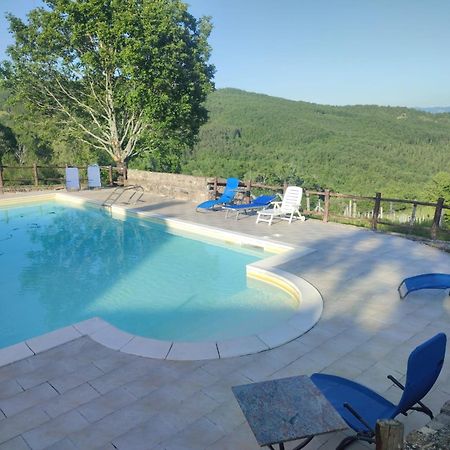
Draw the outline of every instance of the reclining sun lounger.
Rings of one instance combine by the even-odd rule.
[[[237,215],[235,217],[237,221],[240,212],[246,214],[250,211],[257,211],[262,209],[269,205],[276,197],[276,195],[261,195],[261,196],[254,198],[250,203],[234,205],[228,205],[224,206],[226,213],[225,218],[228,218],[228,215],[233,212]]]
[[[226,184],[225,189],[222,195],[218,199],[214,200],[209,200],[202,203],[197,206],[196,210],[213,210],[216,206],[227,205],[233,201],[239,186],[239,180],[235,178],[228,178]]]
[[[100,169],[98,165],[96,164],[92,164],[94,165],[89,165],[87,169],[88,183],[88,188],[100,188],[101,186],[101,182]]]
[[[80,187],[79,172],[77,167],[66,167],[65,172],[66,189],[69,191],[70,190],[80,190]]]
[[[423,289],[446,289],[450,288],[450,274],[436,273],[430,273],[411,277],[404,279],[400,284],[398,288],[399,295],[402,300],[411,292]]]
[[[390,374],[387,378],[403,391],[398,404],[394,404],[374,391],[358,383],[337,376],[318,373],[312,375],[311,379],[351,428],[356,431],[356,435],[346,437],[336,449],[341,450],[356,440],[361,440],[372,443],[374,442],[376,421],[380,419],[393,419],[400,414],[405,414],[411,410],[422,412],[433,418],[432,412],[421,401],[434,385],[441,371],[444,361],[446,346],[446,337],[445,333],[439,333],[413,350],[408,360],[405,387]]]
[[[270,207],[258,212],[256,223],[263,222],[268,222],[270,226],[275,216],[283,220],[288,220],[290,224],[296,214],[303,222],[306,218],[300,214],[300,207],[302,198],[303,190],[301,187],[292,186],[288,186],[284,194],[281,202],[273,202]]]

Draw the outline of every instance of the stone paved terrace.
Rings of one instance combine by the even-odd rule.
[[[449,272],[450,255],[422,244],[353,227],[311,220],[301,223],[258,224],[250,217],[224,220],[224,213],[194,213],[194,204],[147,195],[139,208],[151,212],[314,248],[315,252],[292,262],[284,269],[304,278],[318,288],[324,299],[324,313],[318,324],[307,334],[278,348],[254,355],[220,360],[183,362],[155,360],[124,354],[104,347],[85,336],[47,351],[0,368],[0,450],[27,449],[177,450],[226,449],[252,450],[259,448],[231,392],[231,386],[258,381],[321,371],[340,375],[364,383],[393,401],[398,400],[400,393],[385,377],[390,373],[404,380],[407,357],[415,346],[440,331],[450,334],[450,297],[444,291],[423,291],[410,294],[404,302],[399,300],[396,288],[403,277],[425,272]],[[436,413],[450,396],[450,355],[447,351],[447,360],[439,380],[425,401]],[[316,437],[307,448],[333,449],[345,433]],[[407,432],[425,425],[429,421],[425,415],[414,412],[407,417],[401,417]],[[74,194],[102,200],[108,194],[107,190]],[[351,449],[367,448],[359,443]]]

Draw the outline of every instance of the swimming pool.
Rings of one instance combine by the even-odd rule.
[[[70,206],[54,201],[35,204],[0,208],[0,284],[3,294],[0,301],[0,347],[4,347],[97,315],[121,330],[137,335],[161,340],[191,342],[223,340],[252,335],[286,321],[298,312],[299,303],[297,298],[278,288],[246,277],[246,266],[267,257],[267,253],[178,235],[161,224],[135,218],[113,219],[104,209]]]

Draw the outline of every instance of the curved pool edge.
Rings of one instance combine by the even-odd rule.
[[[132,210],[114,205],[114,213],[120,216],[133,216],[168,223],[176,230],[188,231],[205,236],[205,232],[210,237],[235,243],[269,249],[278,254],[247,265],[247,276],[275,285],[296,297],[300,304],[299,310],[287,320],[259,333],[227,340],[194,342],[166,341],[148,338],[131,334],[121,330],[103,319],[96,317],[79,322],[4,348],[0,350],[0,367],[5,365],[52,348],[83,336],[88,336],[95,341],[111,349],[139,356],[177,361],[219,359],[254,354],[272,349],[298,338],[312,328],[320,319],[323,309],[323,300],[319,291],[304,279],[278,267],[313,252],[310,248],[300,247],[230,231],[219,228],[166,217],[141,211]],[[99,206],[98,202],[73,197],[65,193],[56,193],[53,198],[80,204],[92,204]],[[37,196],[37,201],[42,200],[44,196]],[[32,199],[28,196],[27,203]]]

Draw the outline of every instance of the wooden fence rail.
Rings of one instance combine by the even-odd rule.
[[[348,219],[348,217],[338,214],[332,213],[331,205],[332,199],[346,199],[354,201],[368,202],[373,204],[369,217],[359,217],[357,221],[363,221],[368,223],[373,230],[377,229],[379,225],[387,225],[411,231],[415,222],[414,217],[417,206],[422,206],[434,208],[434,213],[431,226],[429,227],[421,226],[421,230],[428,231],[431,238],[434,240],[438,238],[439,233],[446,233],[450,234],[450,230],[444,229],[441,225],[442,221],[442,217],[444,210],[450,210],[450,204],[445,204],[443,198],[439,198],[436,202],[432,202],[404,199],[384,198],[381,193],[376,193],[374,197],[348,194],[335,193],[328,190],[321,191],[304,189],[304,193],[306,200],[306,207],[303,212],[316,216],[320,216],[324,222],[328,222],[331,218],[340,219]],[[408,225],[396,224],[381,219],[380,216],[382,202],[412,205],[413,209],[412,220]],[[257,189],[261,189],[284,192],[288,184],[280,185],[266,185],[250,181],[240,183],[240,187]],[[212,189],[216,196],[218,187],[225,186],[227,180],[218,178],[208,179],[208,184]],[[323,207],[316,210],[311,210],[311,196],[318,196],[323,202]]]

